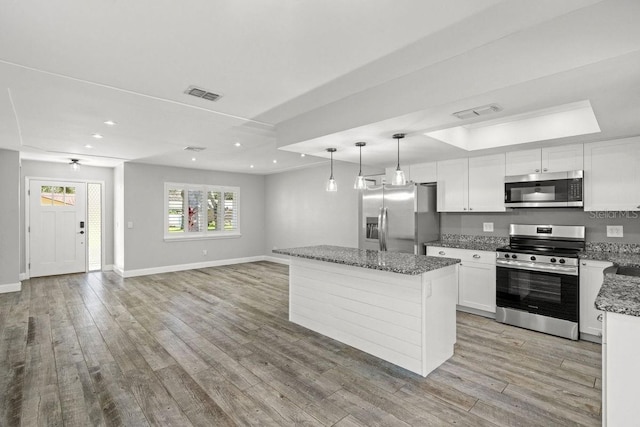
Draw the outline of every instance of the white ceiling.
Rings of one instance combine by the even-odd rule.
[[[337,147],[336,160],[357,161],[356,140],[369,143],[362,152],[365,164],[381,167],[394,165],[396,145],[391,136],[398,131],[410,134],[402,143],[402,158],[411,163],[488,153],[496,149],[470,153],[428,137],[423,133],[479,121],[459,121],[450,113],[495,102],[505,109],[483,121],[584,100],[590,100],[602,133],[524,145],[529,146],[599,140],[640,134],[640,1],[546,0],[533,2],[525,0],[334,0],[318,2],[294,0],[194,0],[186,2],[45,0],[18,1],[0,0],[0,148],[19,150],[24,158],[66,162],[75,157],[87,165],[110,166],[126,161],[265,174],[326,162],[326,147]],[[182,93],[192,84],[223,95],[218,102],[205,101]],[[182,150],[187,145],[208,147],[198,154]],[[103,124],[106,119],[118,122],[113,128]],[[105,135],[101,140],[92,139],[93,132]]]

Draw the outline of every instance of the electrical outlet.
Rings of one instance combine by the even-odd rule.
[[[607,225],[607,237],[620,238],[624,237],[623,236],[623,225],[611,226]]]
[[[483,231],[486,232],[493,232],[494,230],[494,223],[492,222],[487,222],[483,223]]]
[[[205,256],[207,255],[208,251],[207,249],[203,249],[202,251],[202,255]]]

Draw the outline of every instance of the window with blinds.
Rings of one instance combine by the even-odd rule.
[[[240,236],[239,206],[240,189],[236,187],[227,187],[207,185],[201,185],[170,183],[165,183],[165,238],[170,239],[209,238]]]

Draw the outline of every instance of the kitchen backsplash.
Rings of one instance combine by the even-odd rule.
[[[440,240],[445,241],[465,242],[474,243],[481,243],[501,245],[508,245],[508,237],[499,236],[483,235],[477,235],[455,234],[441,234]]]
[[[441,235],[508,237],[509,224],[513,223],[526,224],[580,225],[586,226],[586,242],[605,242],[613,244],[612,248],[616,247],[615,244],[638,244],[640,240],[640,212],[617,211],[597,212],[586,212],[572,208],[540,208],[536,209],[514,209],[510,211],[501,213],[441,213]],[[607,237],[607,225],[623,226],[623,238],[613,238]],[[494,232],[483,232],[483,223],[493,223]]]

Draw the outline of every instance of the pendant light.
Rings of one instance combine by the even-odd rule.
[[[359,173],[355,181],[354,185],[354,189],[361,190],[366,189],[367,185],[364,177],[362,174],[362,146],[366,146],[366,142],[358,142],[354,144],[356,145],[354,146],[359,147],[360,153],[360,157],[359,164],[360,168]]]
[[[337,151],[337,149],[335,148],[329,148],[325,150],[330,153],[331,157],[331,174],[326,186],[326,191],[329,192],[336,192],[337,190],[337,184],[333,176],[333,153]]]
[[[405,133],[398,133],[393,135],[393,138],[397,139],[397,168],[394,174],[392,181],[392,185],[406,185],[406,180],[404,172],[400,168],[400,148],[399,150],[400,139],[403,139],[405,137]]]
[[[80,167],[81,166],[78,159],[70,159],[71,161],[69,164],[71,168],[73,171],[77,171]]]

